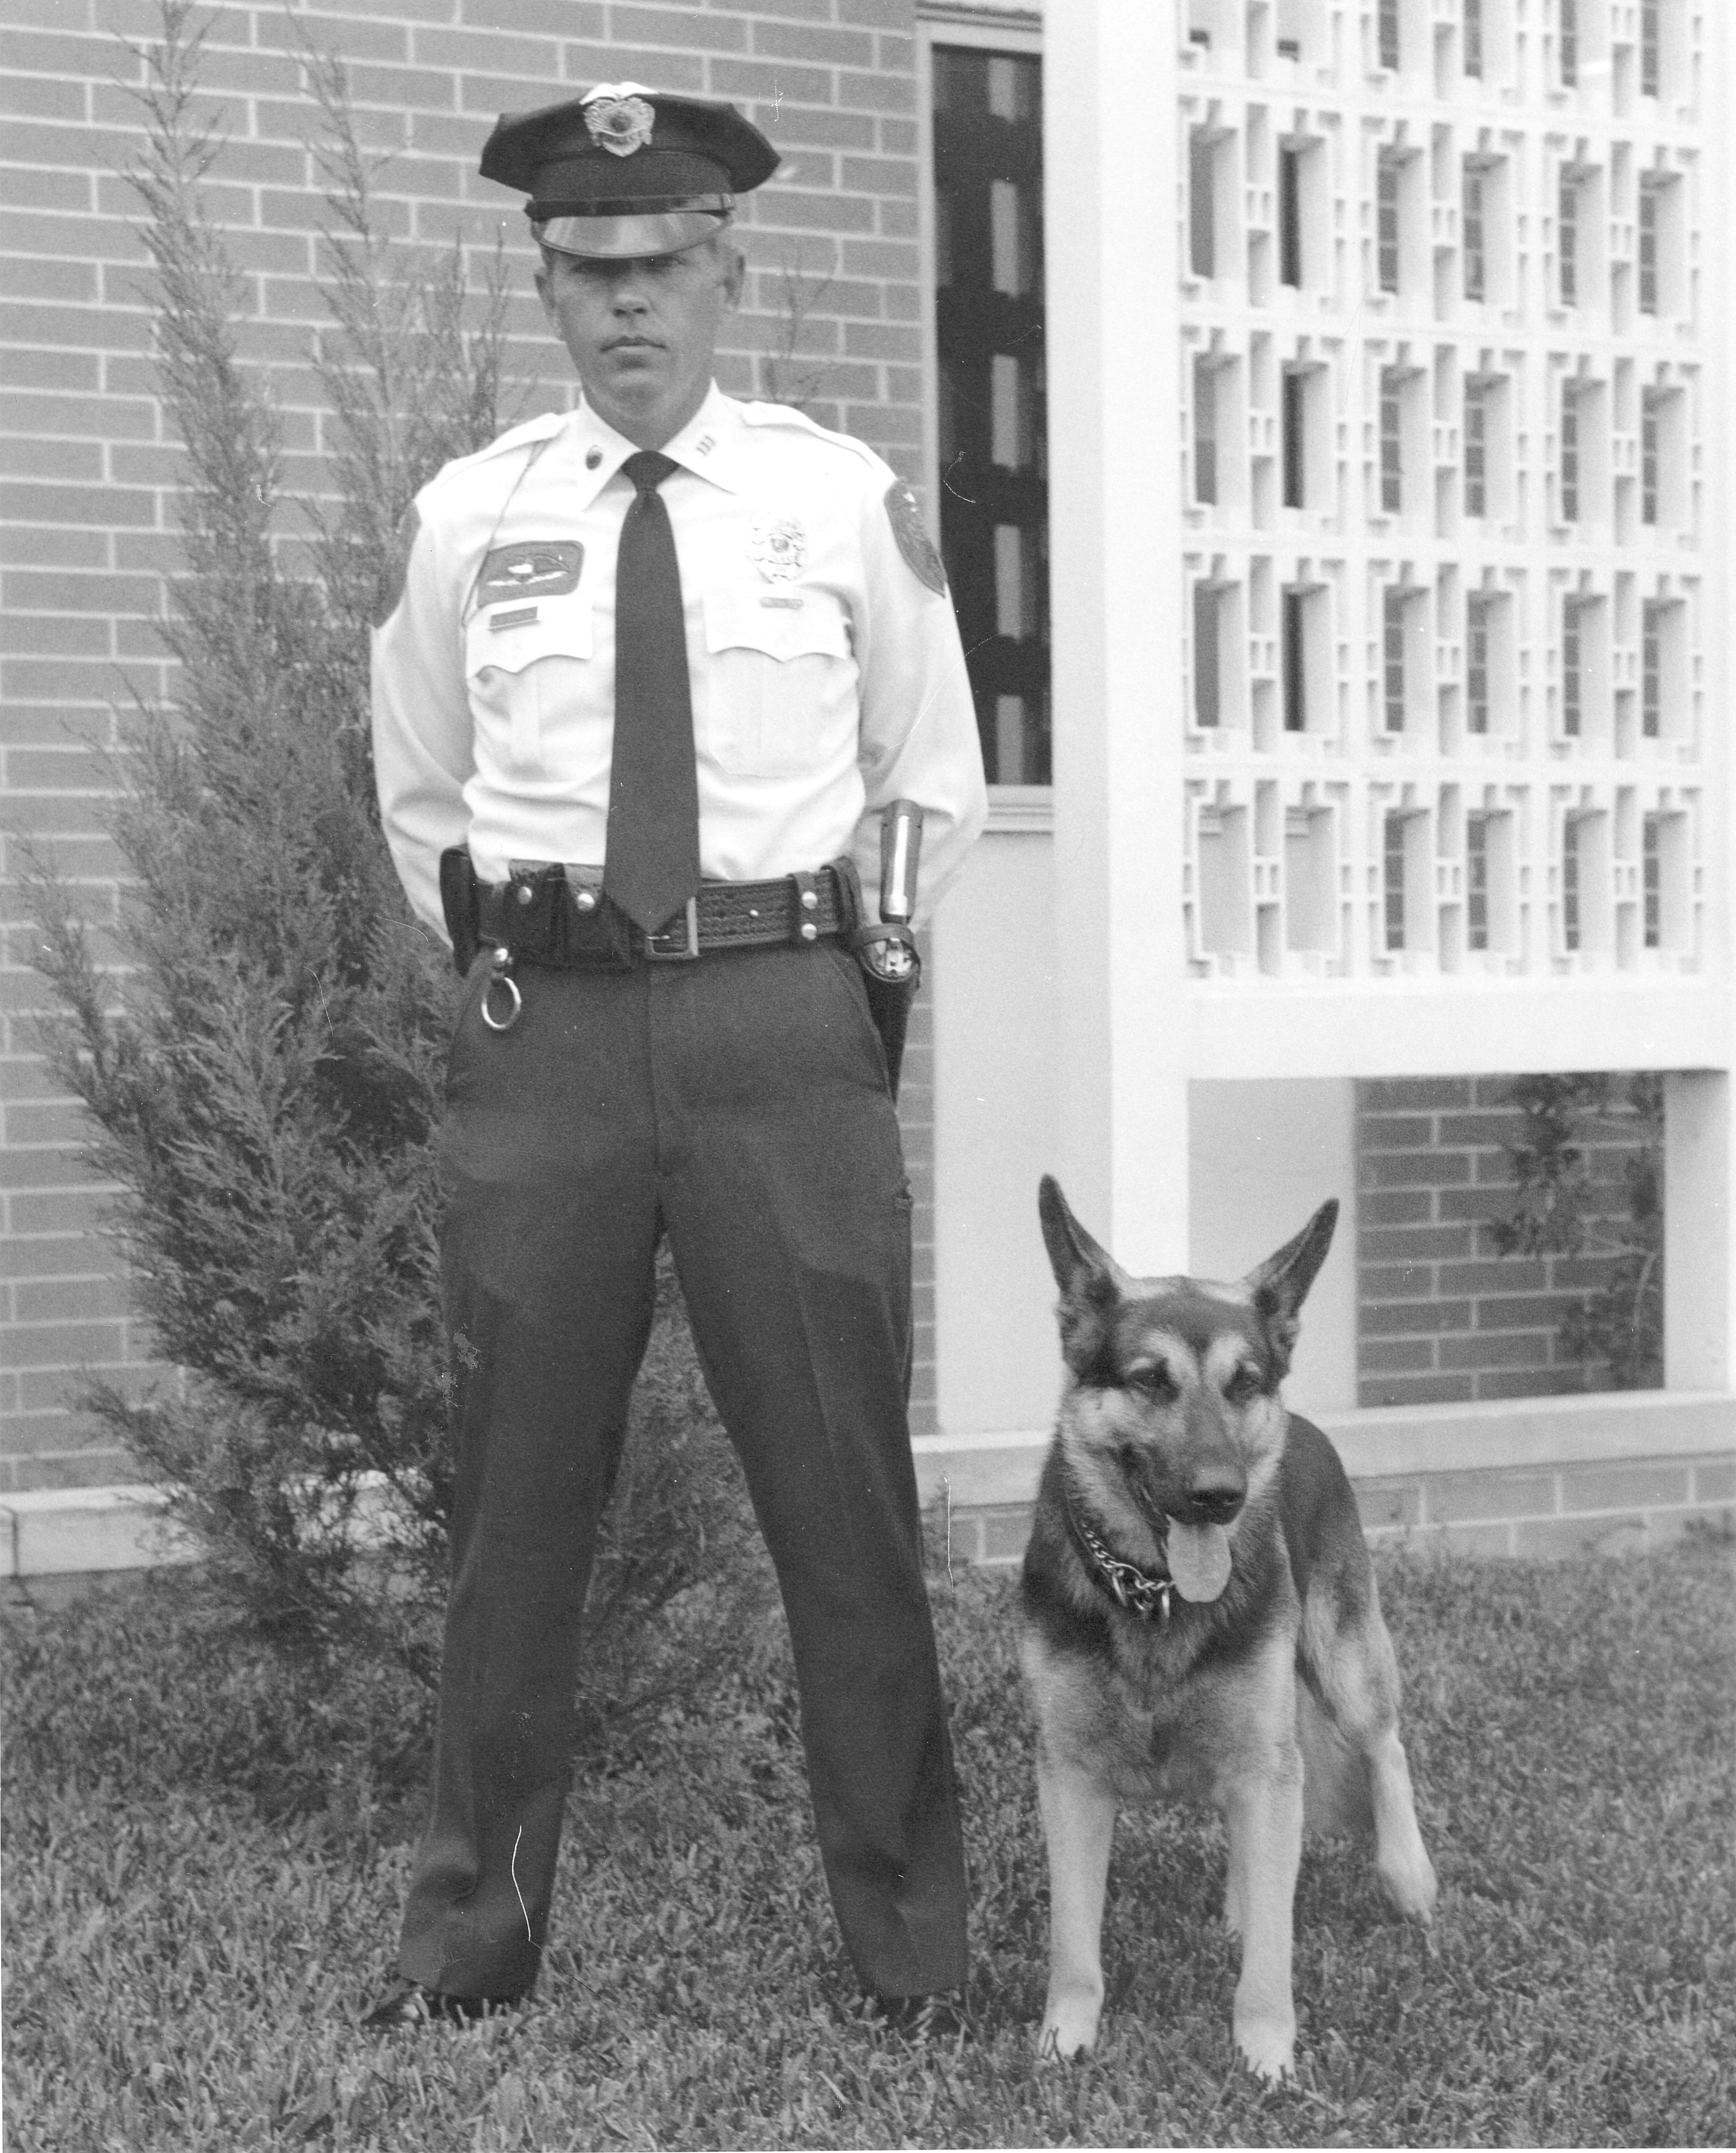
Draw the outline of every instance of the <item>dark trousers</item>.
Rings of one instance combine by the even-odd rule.
[[[505,1034],[481,1023],[481,973],[472,973],[452,1050],[445,1155],[450,1201],[443,1266],[455,1372],[453,1563],[430,1824],[415,1863],[399,1958],[405,1976],[454,1995],[518,1995],[537,1977],[571,1766],[580,1619],[599,1520],[651,1320],[656,1239],[666,1229],[707,1381],[735,1446],[778,1575],[793,1645],[812,1798],[827,1881],[848,1951],[865,1986],[890,1997],[959,1988],[965,1976],[964,1865],[953,1771],[925,1586],[905,1402],[909,1345],[909,1199],[883,1063],[854,960],[831,943],[721,954],[618,974],[521,970],[523,1015]]]

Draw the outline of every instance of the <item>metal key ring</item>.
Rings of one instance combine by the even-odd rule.
[[[522,997],[515,980],[511,976],[509,969],[512,960],[508,949],[496,947],[492,956],[492,974],[485,988],[479,1010],[485,1026],[499,1034],[510,1030],[522,1012]],[[510,1005],[504,1017],[497,1017],[491,1012],[490,1000],[496,987],[504,987],[510,997]]]

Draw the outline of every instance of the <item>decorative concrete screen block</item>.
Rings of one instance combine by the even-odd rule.
[[[1512,0],[1399,0],[1382,8],[1320,2],[1214,18],[1180,54],[1184,182],[1178,207],[1187,528],[1185,899],[1189,965],[1197,978],[1567,978],[1693,971],[1704,950],[1703,659],[1698,137],[1666,94],[1668,128],[1644,109],[1609,7],[1582,6],[1576,33]],[[1658,78],[1688,94],[1698,66],[1700,11],[1683,6]],[[1304,801],[1301,774],[1326,757],[1332,778]]]

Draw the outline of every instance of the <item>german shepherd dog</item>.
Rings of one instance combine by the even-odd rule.
[[[1427,1923],[1437,1894],[1397,1729],[1398,1674],[1351,1485],[1328,1438],[1280,1402],[1301,1305],[1329,1249],[1338,1207],[1329,1200],[1296,1237],[1237,1284],[1129,1276],[1077,1222],[1053,1178],[1039,1191],[1042,1229],[1056,1282],[1066,1384],[1022,1572],[1021,1659],[1038,1728],[1037,1777],[1051,1880],[1051,1972],[1039,2053],[1068,2059],[1093,2047],[1104,1995],[1100,1935],[1113,1825],[1121,1805],[1169,1796],[1210,1801],[1224,1817],[1229,1854],[1224,1921],[1242,1943],[1232,2028],[1242,2059],[1264,2079],[1291,2070],[1296,2028],[1291,1987],[1293,1901],[1304,1830],[1372,1831],[1377,1875],[1399,1910]]]

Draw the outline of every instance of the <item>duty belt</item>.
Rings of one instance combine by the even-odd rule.
[[[851,863],[842,862],[770,880],[746,883],[708,883],[662,929],[649,934],[627,919],[601,892],[600,881],[557,864],[515,869],[506,884],[473,883],[476,941],[509,950],[513,962],[567,969],[612,969],[627,964],[692,960],[719,949],[807,944],[846,933],[858,916]]]

